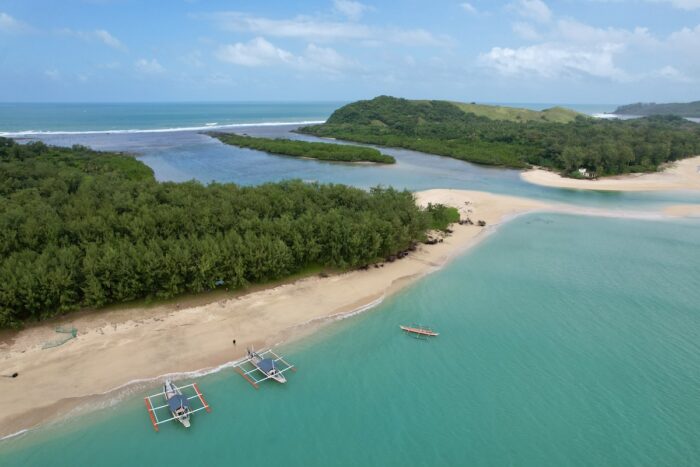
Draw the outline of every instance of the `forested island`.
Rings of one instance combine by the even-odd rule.
[[[638,103],[620,106],[612,114],[638,116],[663,115],[672,115],[689,118],[700,118],[700,101],[685,103]]]
[[[147,297],[167,298],[186,292],[199,292],[221,286],[236,288],[298,273],[314,267],[353,268],[392,255],[425,238],[426,229],[444,228],[457,210],[440,206],[418,209],[410,192],[381,187],[367,191],[336,184],[308,184],[296,180],[244,188],[233,184],[158,183],[150,168],[131,156],[94,151],[78,145],[71,148],[51,147],[39,142],[20,145],[9,139],[0,139],[0,327],[16,326],[28,320],[37,320],[82,307],[95,307]]]
[[[618,120],[596,119],[579,115],[567,123],[557,123],[540,119],[516,121],[512,118],[490,118],[465,111],[466,107],[447,101],[415,101],[385,96],[381,96],[371,100],[357,101],[336,110],[324,124],[304,127],[298,131],[308,134],[386,146],[401,147],[482,164],[521,168],[527,168],[533,165],[548,168],[570,177],[579,177],[582,167],[589,174],[600,176],[657,170],[662,163],[700,154],[700,125],[678,117],[661,116],[622,121]]]
[[[362,146],[301,141],[285,139],[256,137],[231,133],[208,133],[209,135],[218,139],[224,143],[241,147],[253,149],[270,153],[288,156],[310,158],[327,161],[348,162],[369,162],[385,164],[395,164],[395,159],[391,156],[383,154],[377,149]]]

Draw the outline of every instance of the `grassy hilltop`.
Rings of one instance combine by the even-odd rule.
[[[539,122],[562,123],[569,123],[575,120],[579,116],[584,115],[573,110],[561,107],[554,107],[538,111],[520,108],[470,103],[451,102],[465,112],[495,120],[502,120],[516,122]]]
[[[521,109],[433,100],[410,100],[386,96],[380,96],[373,99],[354,102],[336,110],[324,124],[301,128],[301,132],[315,135],[371,144],[412,149],[481,164],[525,168],[535,165],[550,168],[566,176],[578,177],[580,168],[586,168],[588,172],[600,176],[657,170],[662,163],[700,154],[700,125],[677,117],[653,117],[623,121],[617,120],[594,119],[567,109],[555,108],[540,112]]]

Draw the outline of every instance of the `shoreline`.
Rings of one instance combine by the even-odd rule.
[[[562,188],[586,190],[615,191],[657,191],[680,190],[700,190],[700,156],[694,156],[671,163],[661,171],[652,173],[640,173],[606,177],[594,180],[565,178],[554,172],[538,168],[521,172],[520,177],[523,181],[537,185],[556,188]]]
[[[418,203],[424,205],[429,202],[453,205],[476,220],[485,219],[487,227],[453,225],[454,233],[435,245],[422,245],[407,257],[366,271],[358,270],[327,277],[311,277],[207,304],[181,309],[163,306],[152,309],[137,307],[92,313],[77,318],[71,315],[47,325],[38,325],[18,332],[0,347],[0,374],[20,373],[16,379],[2,378],[0,383],[6,402],[6,408],[0,416],[0,438],[61,419],[88,402],[129,388],[142,382],[154,382],[164,375],[202,374],[230,364],[244,357],[246,346],[267,347],[302,338],[331,322],[374,308],[384,299],[445,265],[453,258],[481,241],[492,228],[519,214],[547,208],[543,202],[485,193],[454,190],[431,190],[415,193]],[[42,343],[57,337],[53,330],[58,325],[78,327],[78,337],[58,347],[42,350]]]
[[[222,129],[259,127],[298,125],[296,126],[322,124],[326,120],[301,120],[303,121],[277,122],[237,123],[198,126],[134,129],[116,129],[94,130],[32,130],[0,131],[0,137],[13,138],[28,138],[40,136],[71,135],[125,134],[152,133],[162,133],[185,132],[190,131],[197,132]]]
[[[173,302],[154,306],[116,306],[105,310],[68,316],[16,332],[13,337],[0,342],[0,374],[20,373],[16,379],[0,378],[0,386],[8,403],[0,417],[0,440],[13,438],[35,428],[52,425],[117,403],[168,376],[178,379],[199,377],[225,370],[244,357],[246,346],[269,347],[302,339],[333,322],[372,310],[385,299],[444,266],[482,241],[508,221],[525,214],[547,211],[566,214],[654,219],[689,217],[700,210],[700,205],[689,205],[666,212],[634,212],[599,210],[482,192],[446,189],[435,189],[415,193],[417,204],[440,203],[458,208],[462,217],[486,221],[486,227],[453,224],[453,233],[435,246],[422,244],[405,258],[376,267],[322,277],[311,276],[203,303],[192,302],[184,308]],[[61,346],[42,350],[41,343],[57,338],[53,327],[61,325],[78,327],[78,337]]]

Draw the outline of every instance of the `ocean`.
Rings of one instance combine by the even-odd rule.
[[[350,184],[364,188],[380,184],[409,189],[464,188],[564,202],[616,212],[621,218],[539,214],[520,217],[498,228],[477,247],[367,312],[331,323],[310,337],[279,348],[299,369],[284,386],[268,383],[256,391],[229,368],[197,379],[214,411],[195,414],[189,432],[171,424],[154,433],[143,405],[143,396],[157,391],[158,383],[137,386],[99,403],[106,407],[0,442],[0,465],[227,465],[469,465],[682,466],[700,464],[700,404],[697,391],[700,386],[700,250],[699,221],[641,220],[622,216],[650,216],[667,203],[700,202],[698,193],[604,193],[544,188],[523,183],[515,170],[484,167],[412,151],[385,149],[399,161],[392,167],[355,166],[287,158],[226,146],[200,133],[202,126],[241,125],[248,134],[308,138],[291,132],[300,122],[324,120],[339,103],[277,104],[120,104],[117,112],[106,103],[88,118],[83,105],[51,104],[42,110],[0,105],[0,131],[22,139],[130,152],[152,168],[158,180],[222,181],[249,185],[288,178]],[[397,325],[415,322],[430,324],[442,333],[428,343],[402,335]]]
[[[189,432],[171,423],[154,433],[141,398],[154,388],[140,388],[112,407],[31,433],[0,445],[0,465],[83,465],[369,465],[668,466],[688,466],[700,463],[700,407],[697,390],[700,385],[700,239],[697,222],[658,222],[545,214],[523,216],[497,230],[475,249],[366,313],[331,324],[310,338],[279,349],[299,368],[284,386],[269,382],[256,391],[230,368],[198,380],[213,410],[195,414]],[[423,342],[400,333],[399,323],[426,322],[442,332],[438,338]]]

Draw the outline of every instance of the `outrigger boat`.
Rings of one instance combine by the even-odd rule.
[[[184,396],[180,390],[170,379],[166,379],[163,388],[164,397],[168,405],[169,410],[175,419],[181,423],[184,427],[189,428],[190,426],[190,411],[188,398]]]
[[[247,358],[235,365],[235,370],[257,389],[259,383],[268,379],[272,379],[280,383],[286,383],[286,379],[283,373],[289,370],[296,371],[295,367],[287,362],[280,356],[269,349],[261,352],[257,352],[251,348],[247,348]],[[255,373],[261,373],[265,376],[259,379],[255,378]],[[282,367],[277,366],[282,364]]]
[[[176,420],[186,427],[190,428],[190,415],[201,410],[206,410],[208,413],[211,410],[197,384],[195,383],[179,387],[174,384],[170,379],[166,379],[163,385],[163,390],[161,393],[145,396],[144,400],[150,419],[155,431],[159,431],[159,425],[168,422]],[[166,400],[164,405],[154,406],[152,399],[161,396]],[[171,415],[169,418],[162,419],[158,417],[158,411],[167,409]],[[192,408],[190,402],[194,399],[199,400],[202,405],[196,408]],[[189,397],[181,391],[189,388],[196,394]]]
[[[246,350],[251,363],[268,378],[276,381],[280,383],[286,383],[286,378],[276,367],[274,358],[265,358],[250,348]]]
[[[409,334],[413,334],[417,336],[426,337],[435,337],[439,335],[439,333],[435,331],[428,327],[419,325],[414,325],[410,326],[400,325],[400,328],[404,331]]]

